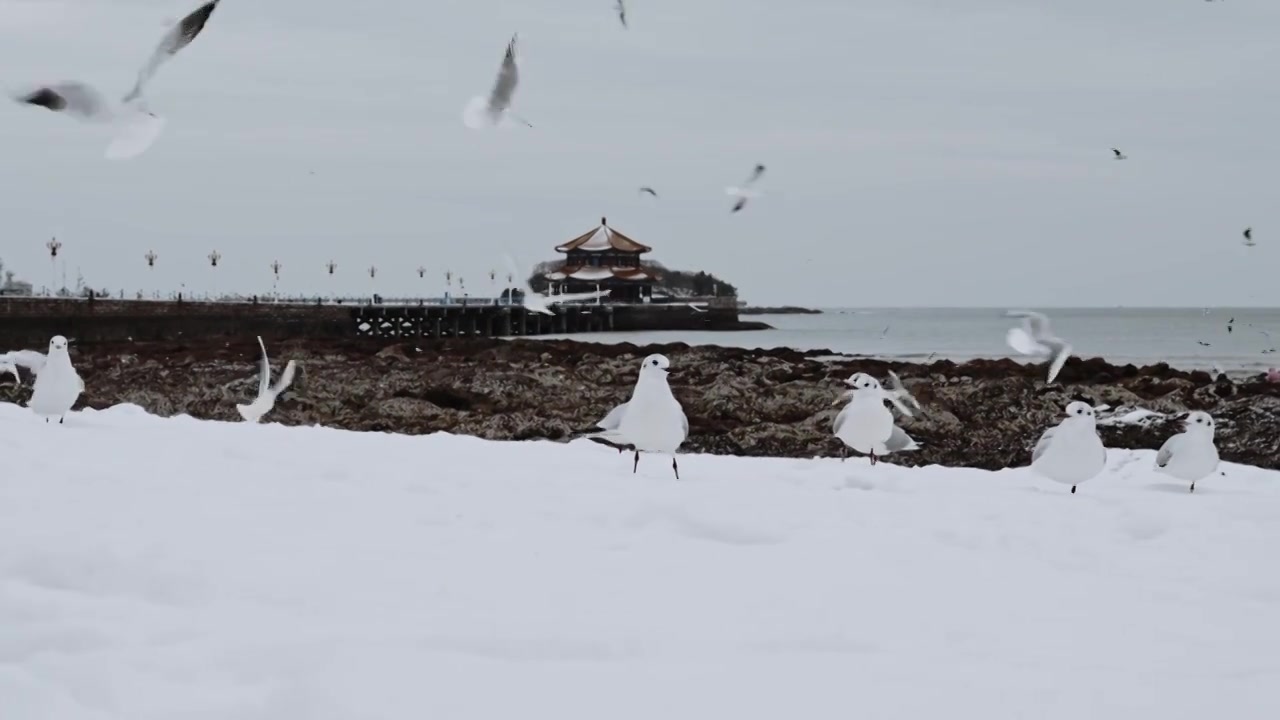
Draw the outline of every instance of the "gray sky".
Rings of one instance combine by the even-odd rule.
[[[1270,136],[1280,121],[1274,73],[1280,62],[1280,2],[1179,0],[629,0],[630,31],[620,27],[609,0],[271,0],[224,0],[199,38],[161,69],[149,88],[152,108],[168,118],[168,128],[146,155],[119,163],[102,159],[108,133],[37,108],[0,103],[6,221],[0,257],[38,285],[50,282],[47,237],[59,236],[72,280],[77,266],[97,286],[269,291],[272,259],[282,262],[282,291],[326,292],[331,286],[323,265],[334,258],[341,292],[368,292],[371,263],[383,294],[441,292],[449,268],[480,293],[507,249],[529,264],[554,256],[552,247],[597,225],[599,218],[656,249],[651,257],[675,268],[706,269],[736,284],[749,302],[821,305],[1275,305],[1280,215],[1274,174],[1280,147]],[[0,0],[0,61],[6,91],[75,78],[122,96],[167,25],[198,5],[200,0]],[[519,31],[522,78],[513,107],[536,126],[470,130],[460,120],[469,98],[489,92],[509,35]],[[723,187],[740,183],[757,161],[768,165],[762,197],[734,216]],[[204,257],[215,247],[225,256],[214,279]],[[1256,248],[1239,243],[1245,225],[1255,226]],[[149,248],[161,257],[150,274],[142,257]],[[638,196],[639,185],[655,186],[662,199]],[[1130,160],[1113,162],[1109,147],[1123,148]]]

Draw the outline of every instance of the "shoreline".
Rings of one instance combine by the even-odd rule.
[[[745,306],[738,309],[738,315],[783,315],[794,314],[811,315],[824,314],[823,310],[816,309],[799,306]]]
[[[672,360],[671,384],[690,421],[690,435],[682,450],[725,455],[791,457],[839,457],[841,446],[830,430],[845,377],[865,371],[883,380],[892,368],[924,406],[924,415],[898,421],[922,448],[889,457],[894,464],[992,468],[1025,466],[1040,432],[1060,419],[1066,403],[1078,399],[1111,406],[1117,417],[1139,407],[1171,415],[1189,410],[1207,410],[1218,419],[1218,445],[1224,460],[1280,470],[1280,384],[1209,377],[1208,372],[1177,370],[1166,365],[1115,365],[1100,359],[1070,358],[1055,385],[1045,386],[1042,366],[1005,359],[917,363],[841,357],[820,350],[752,349],[684,344],[603,344],[564,340],[442,340],[383,343],[352,340],[276,341],[265,338],[274,368],[292,359],[299,363],[298,378],[265,421],[291,425],[320,425],[355,430],[421,434],[441,431],[500,440],[543,439],[563,442],[586,430],[631,394],[641,357],[662,352]],[[187,414],[200,419],[240,421],[234,406],[257,393],[257,341],[217,341],[102,343],[73,347],[73,361],[87,385],[77,408],[133,403],[157,415]],[[1181,425],[1173,416],[1140,425],[1118,425],[1100,428],[1108,448],[1156,449]],[[0,401],[24,403],[30,396],[31,376],[24,372],[22,388],[0,379]]]

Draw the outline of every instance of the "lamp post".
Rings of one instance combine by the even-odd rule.
[[[145,260],[146,260],[149,271],[154,269],[156,259],[158,257],[153,250],[149,250],[144,256]],[[159,292],[157,288],[153,293],[153,296],[158,297]]]
[[[514,274],[509,271],[506,276],[507,286],[507,304],[514,304],[514,299],[513,295],[514,289]]]
[[[371,304],[373,304],[374,296],[376,293],[374,290],[376,286],[373,281],[376,276],[377,271],[376,267],[371,265],[368,269],[368,273],[371,280]]]
[[[446,270],[445,274],[446,282],[446,291],[445,296],[446,304],[452,303],[451,292],[453,275],[451,270]]]
[[[498,294],[496,286],[496,270],[490,269],[489,276],[491,284],[491,288],[493,292],[493,302],[495,305],[498,304]]]
[[[215,249],[207,257],[211,264],[211,274],[213,289],[213,298],[216,302],[217,297],[216,280],[216,270],[218,263],[223,256]]]
[[[273,286],[273,294],[275,297],[275,301],[278,302],[279,298],[278,286],[280,269],[282,267],[278,260],[273,260],[270,266],[273,272],[274,277]]]
[[[51,283],[50,288],[52,292],[57,283],[56,259],[62,244],[56,237],[52,237],[44,246],[50,251],[51,263]]]
[[[326,265],[326,267],[328,274],[331,278],[330,286],[331,292],[331,300],[335,300],[335,296],[332,278],[335,272],[337,265],[332,259]]]

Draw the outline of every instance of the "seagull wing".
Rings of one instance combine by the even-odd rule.
[[[139,71],[135,86],[122,100],[127,103],[141,96],[144,86],[151,79],[162,64],[188,45],[200,34],[220,0],[210,0],[189,14],[167,32],[147,61]]]
[[[764,165],[757,165],[752,172],[744,184],[744,186],[748,187],[758,181],[765,171]]]
[[[608,296],[611,291],[602,290],[597,292],[596,291],[579,293],[567,293],[554,296],[548,299],[549,304],[554,304],[558,303],[562,304],[595,299]]]
[[[1163,468],[1167,466],[1173,457],[1177,448],[1181,443],[1183,436],[1182,434],[1178,434],[1171,437],[1162,445],[1157,454],[1155,464],[1157,468]]]
[[[1056,426],[1046,429],[1034,447],[1032,453],[1032,463],[1035,463],[1046,451],[1050,446],[1055,433],[1059,428]]]
[[[503,110],[508,107],[518,83],[518,71],[515,59],[515,48],[517,36],[513,35],[507,49],[494,87],[489,100],[489,106],[491,110]]]
[[[1043,355],[1046,351],[1045,347],[1034,340],[1028,332],[1022,328],[1012,328],[1007,332],[1006,339],[1008,345],[1017,352],[1024,355]]]
[[[260,374],[259,381],[258,397],[263,397],[269,392],[270,386],[270,367],[267,353],[261,337],[259,335],[258,340],[261,350],[261,355],[259,363]]]
[[[1071,353],[1072,349],[1070,345],[1056,338],[1044,339],[1044,343],[1050,348],[1053,353],[1053,358],[1048,372],[1047,381],[1052,383],[1061,370]]]
[[[629,402],[624,402],[611,410],[606,416],[596,423],[596,426],[604,430],[616,430],[619,426],[624,415],[629,405]]]
[[[890,377],[889,392],[896,397],[907,401],[918,410],[923,410],[922,406],[916,398],[908,391],[898,375],[890,369],[888,373]]]
[[[528,282],[528,275],[520,270],[514,258],[509,254],[504,254],[504,261],[515,282],[519,283],[519,287],[525,294],[535,294]]]
[[[78,82],[70,82],[42,87],[34,91],[14,98],[20,103],[38,106],[56,112],[61,112],[87,120],[101,120],[109,118],[112,113],[109,105],[101,93],[89,85]]]
[[[683,438],[687,439],[689,432],[689,422],[687,416],[681,407],[680,412],[683,434]]]
[[[851,406],[852,405],[846,405],[836,416],[833,421],[832,428],[833,434],[838,435],[842,427],[848,416],[848,412]]]
[[[281,376],[274,386],[271,387],[270,392],[273,396],[277,396],[285,391],[290,386],[294,379],[296,368],[296,362],[293,360],[289,360]]]
[[[884,444],[884,448],[889,452],[908,451],[918,449],[918,444],[899,426],[895,424],[889,437]]]
[[[39,373],[44,366],[46,360],[46,356],[38,351],[26,350],[21,350],[0,354],[0,363],[5,363],[25,367],[35,373]]]

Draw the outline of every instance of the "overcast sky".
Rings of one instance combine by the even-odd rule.
[[[528,264],[553,257],[553,246],[593,228],[600,219],[656,249],[651,257],[671,267],[708,270],[737,285],[749,302],[847,306],[1277,305],[1280,232],[1275,131],[1280,125],[1280,3],[1275,0],[628,0],[630,30],[621,28],[609,0],[224,0],[199,38],[162,69],[149,87],[152,109],[168,117],[168,128],[147,154],[127,162],[102,159],[109,133],[38,108],[0,103],[4,219],[0,258],[38,286],[50,282],[47,238],[59,236],[71,281],[77,265],[94,286],[149,288],[161,285],[253,292],[271,289],[271,261],[281,261],[281,290],[368,292],[370,264],[382,293],[441,292],[447,268],[482,292],[506,249]],[[198,5],[198,0],[0,0],[0,80],[11,93],[42,83],[81,78],[118,98],[170,23]],[[536,126],[470,130],[460,120],[469,98],[489,92],[508,38],[518,30],[522,80],[513,107]],[[762,197],[734,215],[723,188],[741,182],[757,162],[767,164]],[[224,257],[214,278],[204,257],[215,247]],[[1254,225],[1257,248],[1240,244],[1245,225]],[[152,248],[160,258],[150,273],[142,256]],[[659,200],[636,194],[640,184],[657,188]],[[331,258],[340,265],[331,283],[323,266]],[[1111,146],[1122,148],[1131,159],[1112,161]]]

